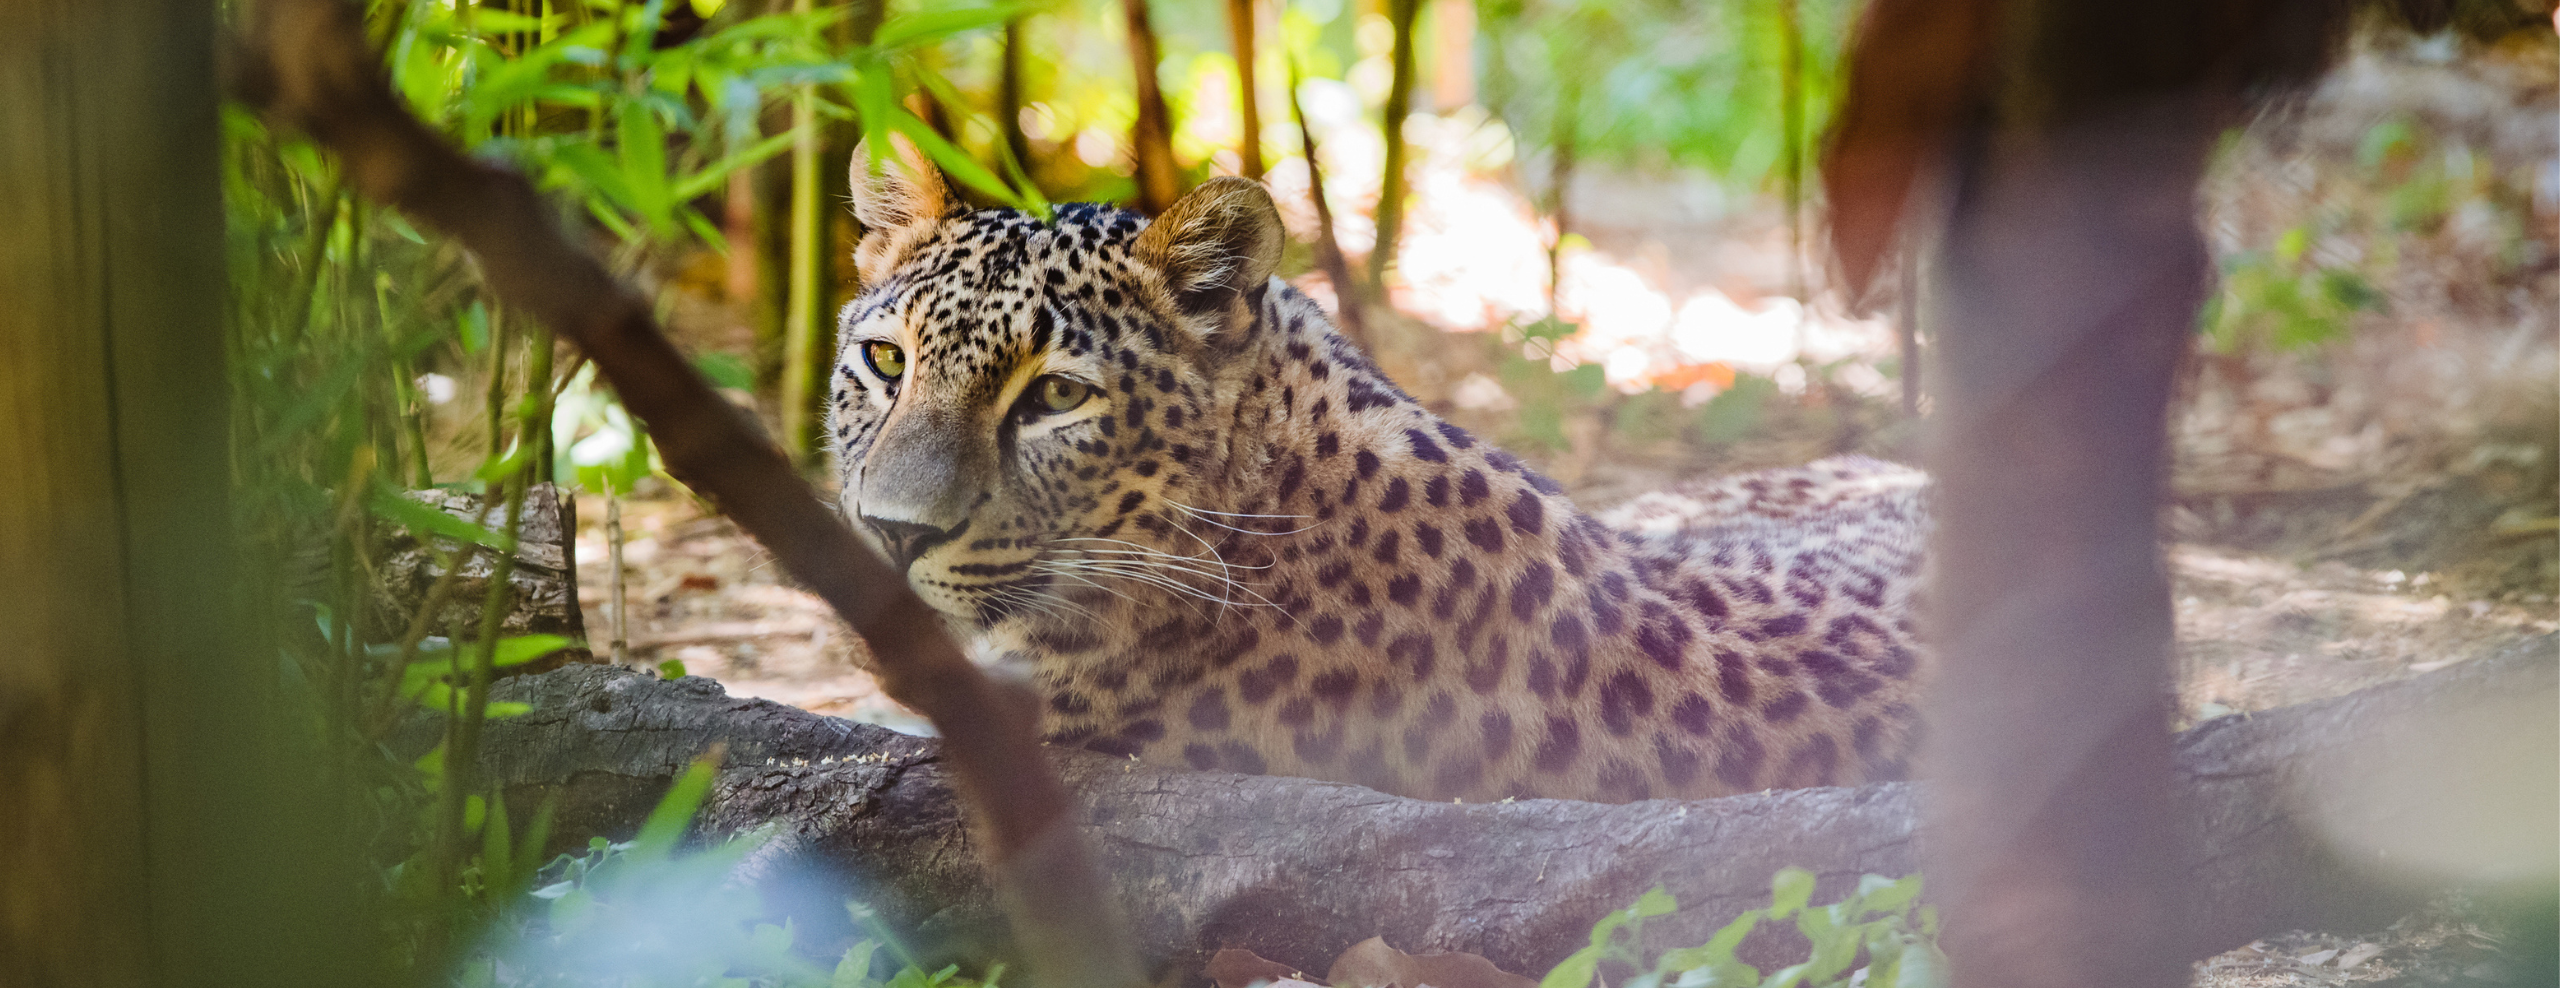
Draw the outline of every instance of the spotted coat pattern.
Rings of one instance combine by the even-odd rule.
[[[914,589],[1038,685],[1046,739],[1160,765],[1345,780],[1396,793],[1441,799],[1689,797],[1897,778],[1915,742],[1913,703],[1928,664],[1910,624],[1927,516],[1916,471],[1847,457],[1645,496],[1600,517],[1579,511],[1551,479],[1417,404],[1334,330],[1316,304],[1277,280],[1235,230],[1260,221],[1268,196],[1227,179],[1227,210],[1174,208],[1159,224],[1225,216],[1142,244],[1143,218],[1103,206],[1063,206],[1048,223],[1008,210],[964,210],[934,188],[885,188],[873,180],[864,257],[869,290],[844,309],[831,424],[848,516],[863,520],[923,498],[942,512],[907,571]],[[1091,386],[1089,397],[1065,412],[1024,405],[1045,374]],[[892,381],[860,356],[875,342],[900,347],[907,371]]]

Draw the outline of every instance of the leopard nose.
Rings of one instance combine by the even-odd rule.
[[[959,529],[940,529],[928,525],[864,515],[862,519],[879,537],[893,567],[903,574],[915,560],[932,547],[950,540],[958,534]]]

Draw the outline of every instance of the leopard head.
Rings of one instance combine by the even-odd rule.
[[[1246,179],[1213,178],[1154,221],[1107,206],[1065,205],[1047,223],[1017,210],[966,208],[911,147],[888,155],[856,150],[851,183],[855,213],[867,229],[856,258],[866,290],[841,311],[829,420],[844,513],[932,607],[982,627],[1017,616],[1064,615],[1062,603],[1097,594],[1217,592],[1193,560],[1205,554],[1199,508],[1229,463],[1228,374],[1252,344],[1283,241],[1280,217],[1267,191]]]

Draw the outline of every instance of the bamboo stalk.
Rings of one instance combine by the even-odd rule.
[[[627,619],[627,588],[624,555],[624,541],[619,492],[608,483],[605,521],[608,550],[610,596],[608,600],[608,612],[611,636],[608,652],[609,660],[616,665],[624,664],[627,658],[629,637]]]
[[[1578,79],[1567,79],[1560,90],[1554,114],[1549,179],[1550,214],[1554,224],[1554,235],[1548,250],[1548,291],[1551,319],[1561,321],[1560,301],[1561,289],[1561,252],[1571,228],[1568,190],[1576,163],[1580,87]]]
[[[1801,301],[1810,301],[1804,243],[1803,204],[1804,144],[1803,41],[1799,0],[1777,0],[1782,49],[1780,54],[1781,116],[1784,146],[1783,162],[1787,221],[1789,232],[1789,268],[1792,294]]]
[[[1005,22],[1000,54],[1001,63],[999,67],[997,121],[1007,150],[1015,164],[1028,174],[1033,160],[1020,120],[1024,107],[1022,69],[1025,17],[1015,17]]]
[[[1181,193],[1181,175],[1171,147],[1172,119],[1157,77],[1157,66],[1161,58],[1158,40],[1151,23],[1146,0],[1122,0],[1128,33],[1128,44],[1136,85],[1137,117],[1133,125],[1132,142],[1138,192],[1137,209],[1152,217],[1171,206]]]
[[[1336,296],[1336,320],[1342,332],[1366,351],[1368,344],[1365,323],[1364,294],[1336,237],[1333,215],[1325,193],[1317,145],[1297,94],[1300,77],[1293,57],[1289,66],[1288,104],[1300,137],[1302,152],[1308,167],[1310,193],[1317,219],[1317,255]]]
[[[790,155],[788,274],[784,326],[784,355],[779,394],[779,417],[783,446],[804,467],[815,458],[819,399],[824,383],[820,366],[826,303],[822,281],[827,265],[823,252],[826,218],[819,202],[823,179],[820,167],[823,137],[816,114],[814,85],[806,85],[793,97],[792,116],[795,137]],[[794,0],[793,10],[805,13],[814,9],[814,0]]]
[[[1385,143],[1384,164],[1375,218],[1376,242],[1367,259],[1367,283],[1377,288],[1383,300],[1386,274],[1391,265],[1401,230],[1407,188],[1406,175],[1408,148],[1401,129],[1410,112],[1415,70],[1413,27],[1420,8],[1420,0],[1388,0],[1389,17],[1395,34],[1391,50],[1392,77],[1382,113],[1382,133]]]
[[[1238,95],[1242,131],[1238,143],[1241,174],[1247,178],[1260,180],[1266,170],[1261,147],[1262,126],[1259,113],[1255,66],[1257,49],[1255,38],[1258,7],[1256,0],[1228,0],[1227,7],[1231,38],[1238,79]]]

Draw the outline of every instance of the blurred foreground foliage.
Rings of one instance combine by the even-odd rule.
[[[524,711],[486,700],[494,674],[581,644],[552,636],[499,636],[527,487],[551,479],[595,492],[624,492],[656,468],[645,435],[572,354],[557,353],[547,331],[485,298],[470,259],[347,191],[331,162],[307,141],[279,136],[245,108],[226,110],[224,176],[232,292],[229,330],[235,510],[259,585],[245,589],[288,680],[308,691],[315,730],[339,757],[329,791],[346,794],[343,816],[382,873],[387,966],[430,978],[453,969],[465,942],[538,876],[533,864],[550,838],[546,806],[519,835],[500,795],[475,776],[480,723]],[[904,132],[978,192],[1026,207],[1037,202],[960,156],[900,101],[918,85],[914,53],[951,35],[999,25],[1004,8],[947,8],[889,16],[869,45],[850,45],[841,29],[850,8],[701,17],[701,6],[653,0],[519,0],[501,5],[385,0],[366,15],[396,88],[414,112],[471,152],[519,168],[563,206],[562,222],[590,232],[619,270],[648,284],[652,265],[698,249],[729,249],[704,204],[734,173],[782,153],[798,134],[764,122],[775,106],[796,97],[875,136]],[[422,537],[447,575],[479,562],[496,572],[477,627],[445,627],[432,620],[455,580],[442,577],[414,621],[375,618],[373,547],[402,527]],[[443,738],[421,759],[392,754],[419,707],[443,714]],[[484,510],[468,521],[420,505],[405,493],[434,486],[480,494]],[[712,356],[704,369],[734,385],[735,360]]]

